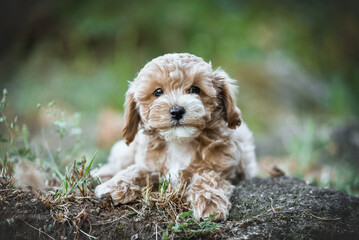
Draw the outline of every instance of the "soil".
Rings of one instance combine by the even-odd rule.
[[[169,235],[175,238],[210,239],[359,239],[359,198],[354,197],[332,189],[325,189],[308,185],[302,181],[286,177],[271,178],[264,179],[258,178],[242,181],[235,189],[232,199],[232,207],[228,221],[219,223],[220,229],[214,231],[189,235],[183,234]],[[109,196],[99,199],[93,196],[85,197],[70,197],[55,201],[52,195],[37,192],[33,189],[13,188],[9,182],[1,180],[0,193],[0,239],[128,239],[161,239],[163,233],[169,223],[169,216],[163,209],[152,206],[147,206],[140,202],[114,207]]]

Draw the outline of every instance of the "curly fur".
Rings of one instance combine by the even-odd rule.
[[[242,123],[240,111],[236,106],[234,96],[236,89],[234,82],[222,69],[213,70],[211,64],[196,56],[189,54],[166,54],[151,61],[141,70],[135,80],[131,83],[126,95],[126,105],[125,124],[123,132],[125,140],[120,141],[114,145],[110,155],[108,164],[94,171],[93,175],[103,178],[113,177],[99,186],[95,190],[97,197],[110,192],[115,204],[126,203],[134,200],[140,196],[140,189],[148,175],[156,176],[159,171],[171,176],[174,185],[180,175],[188,182],[187,199],[191,204],[196,218],[206,217],[210,214],[219,213],[216,217],[223,220],[227,218],[231,205],[229,199],[235,182],[256,175],[257,168],[252,135],[246,124]],[[186,110],[181,119],[174,121],[169,112],[173,106],[181,106]],[[200,94],[188,93],[192,86],[200,88]],[[157,88],[163,89],[163,94],[157,97],[153,94]]]

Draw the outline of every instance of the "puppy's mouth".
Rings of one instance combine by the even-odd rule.
[[[180,126],[174,126],[166,130],[161,130],[158,132],[161,138],[162,138],[167,141],[181,141],[185,140],[192,139],[200,134],[200,130],[199,129],[195,127],[179,125]]]
[[[175,120],[171,119],[170,123],[172,127],[185,126],[183,119],[182,121],[180,120]]]

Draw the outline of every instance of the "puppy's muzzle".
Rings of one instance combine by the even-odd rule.
[[[184,108],[179,106],[173,106],[170,110],[171,119],[174,120],[178,121],[183,118],[183,116],[185,113],[186,112]]]

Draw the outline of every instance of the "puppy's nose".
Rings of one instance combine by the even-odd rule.
[[[185,109],[182,107],[177,106],[173,106],[170,110],[170,114],[172,119],[179,120],[182,118],[185,112]]]

